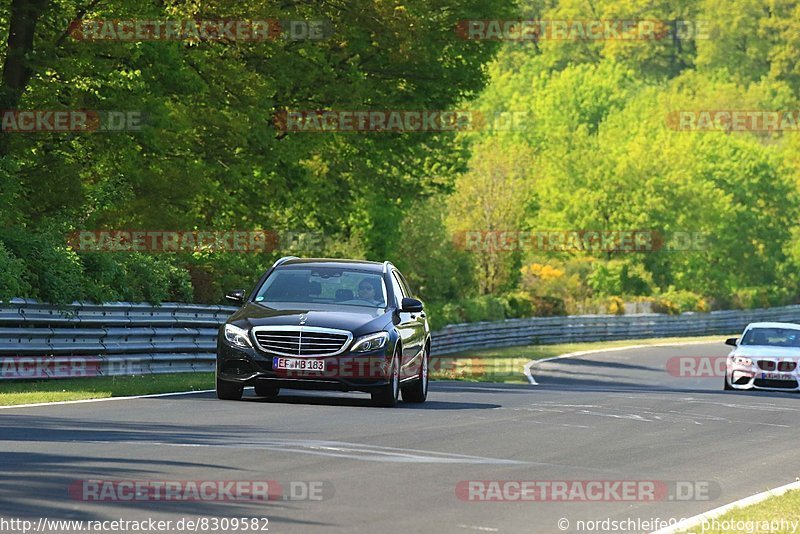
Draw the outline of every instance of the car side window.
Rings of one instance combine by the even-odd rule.
[[[392,271],[391,282],[392,280],[392,287],[398,309],[400,307],[402,302],[402,298],[408,296],[404,291],[399,281],[396,271]]]
[[[405,278],[399,271],[395,271],[395,273],[398,277],[399,281],[404,292],[404,296],[413,297],[413,292],[410,287],[410,286]]]

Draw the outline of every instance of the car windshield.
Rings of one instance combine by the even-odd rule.
[[[746,332],[741,341],[741,345],[760,346],[800,347],[800,330],[780,328],[765,328],[752,328]]]
[[[286,303],[311,305],[316,304],[328,304],[385,308],[387,300],[387,292],[382,277],[376,273],[362,270],[331,267],[314,267],[296,268],[276,269],[258,290],[255,301],[267,304]]]

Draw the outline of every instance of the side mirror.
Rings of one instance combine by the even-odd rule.
[[[738,338],[733,337],[735,338],[730,338],[726,339],[725,343],[726,345],[735,346],[733,347],[737,346],[737,342]]]
[[[406,297],[402,299],[401,306],[401,311],[415,313],[423,311],[423,303],[417,299]]]
[[[245,299],[245,290],[239,289],[226,294],[225,297],[226,299],[236,303],[243,303]]]

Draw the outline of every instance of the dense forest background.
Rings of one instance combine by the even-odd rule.
[[[220,302],[226,290],[250,286],[278,256],[289,254],[392,260],[433,310],[434,324],[509,317],[571,313],[625,313],[625,303],[642,302],[666,313],[798,303],[800,292],[799,131],[680,131],[668,118],[680,110],[785,110],[800,111],[800,3],[786,0],[662,1],[361,0],[308,2],[5,0],[0,3],[1,110],[136,110],[146,118],[141,130],[117,132],[0,132],[0,298],[29,297],[51,302],[122,300]],[[92,41],[75,39],[68,30],[75,19],[262,19],[329,20],[332,30],[324,39],[248,41]],[[199,252],[187,253],[77,252],[65,237],[85,229],[198,230],[264,230],[325,236],[300,250],[286,243],[267,253]],[[479,110],[488,117],[517,116],[512,128],[489,121],[481,130],[460,132],[285,132],[276,127],[273,116],[289,110]],[[531,39],[515,41],[465,39],[455,30],[463,19],[521,19],[547,20],[616,20],[701,21],[707,33],[671,32],[668,38],[643,40]],[[583,230],[702,234],[702,246],[639,251],[472,250],[463,246],[465,231]]]

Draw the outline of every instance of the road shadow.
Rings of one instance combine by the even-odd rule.
[[[650,366],[618,362],[606,362],[598,360],[591,360],[583,358],[565,358],[563,359],[557,360],[559,366],[586,366],[596,368],[606,368],[618,370],[629,370],[652,371],[663,371],[664,367]],[[536,366],[533,367],[535,370]]]
[[[373,405],[370,398],[351,396],[313,395],[298,395],[289,393],[285,394],[282,393],[276,397],[271,398],[257,397],[244,397],[243,402],[249,402],[269,404],[287,404],[302,405],[358,407],[374,409],[387,409]],[[461,410],[492,409],[502,406],[494,403],[456,402],[431,399],[433,392],[429,392],[429,399],[424,403],[409,403],[400,401],[394,409],[435,410]]]
[[[85,443],[92,442],[133,442],[152,443],[161,442],[212,445],[250,437],[254,434],[287,434],[296,435],[298,431],[270,430],[257,421],[252,425],[206,425],[198,427],[150,422],[120,421],[65,418],[32,414],[7,414],[0,415],[0,440],[5,441]]]
[[[82,521],[113,520],[141,521],[150,518],[158,520],[209,517],[268,517],[271,523],[296,523],[313,527],[340,526],[333,523],[321,523],[300,520],[303,508],[316,503],[275,500],[246,501],[242,500],[182,500],[176,499],[124,500],[106,495],[101,501],[83,490],[84,481],[137,481],[194,480],[250,481],[275,479],[255,468],[238,470],[224,465],[187,461],[158,460],[157,447],[153,447],[151,459],[133,459],[121,448],[102,457],[95,457],[87,453],[83,444],[64,445],[63,452],[50,453],[5,451],[0,455],[0,515],[7,519],[23,519],[37,522],[39,518]],[[58,534],[75,532],[67,527],[57,530]]]

